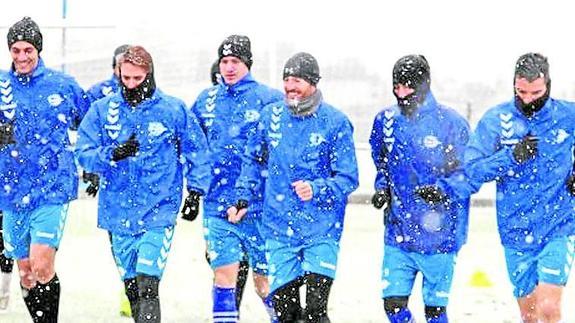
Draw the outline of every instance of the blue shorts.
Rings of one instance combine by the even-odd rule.
[[[204,217],[203,221],[204,231],[204,237],[207,243],[208,254],[210,259],[210,265],[212,269],[239,262],[244,259],[246,255],[254,272],[266,276],[268,275],[268,267],[265,254],[265,243],[260,231],[259,223],[261,217],[246,217],[236,224],[230,223],[227,219],[218,217]]]
[[[382,280],[382,298],[396,296],[410,296],[418,272],[422,272],[423,280],[422,292],[425,306],[447,306],[456,262],[456,253],[437,254],[427,255],[414,252],[407,252],[392,246],[385,245],[384,250]]]
[[[564,237],[556,238],[548,242],[542,249],[526,251],[522,251],[509,248],[505,248],[505,254],[509,278],[514,288],[513,294],[517,298],[521,298],[530,294],[540,282],[563,286],[567,283],[573,262],[575,245],[575,235],[568,237]]]
[[[134,235],[116,234],[111,232],[112,252],[122,280],[134,278],[139,274],[143,274],[160,278],[162,277],[170,250],[174,233],[174,226],[150,229],[145,232]]]
[[[314,242],[309,244],[305,244],[295,246],[291,244],[270,239],[266,240],[266,248],[268,252],[268,259],[270,271],[269,280],[271,293],[286,284],[308,273],[314,273],[323,275],[334,279],[337,267],[338,254],[340,249],[338,240],[328,239]]]
[[[3,234],[6,257],[16,259],[22,259],[29,258],[30,244],[38,244],[47,245],[55,249],[58,249],[63,233],[68,211],[68,203],[61,205],[49,205],[41,206],[29,212],[21,212],[3,211]]]

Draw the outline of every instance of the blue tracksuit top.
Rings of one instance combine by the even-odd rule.
[[[91,103],[97,100],[115,93],[119,90],[119,80],[113,73],[112,76],[107,80],[97,83],[90,87],[86,93]]]
[[[45,67],[41,58],[31,75],[23,76],[17,75],[14,70],[0,74],[0,123],[14,122],[16,143],[0,147],[0,210],[10,210],[15,212],[28,211],[47,204],[63,204],[77,198],[78,175],[67,131],[75,129],[88,109],[89,103],[84,92],[73,78],[60,72]]]
[[[375,117],[369,142],[372,150],[372,156],[377,172],[375,183],[375,190],[389,189],[392,194],[391,210],[384,216],[385,228],[385,243],[409,252],[428,254],[457,252],[467,240],[469,205],[469,197],[448,196],[448,202],[430,206],[415,193],[417,186],[437,184],[440,179],[459,172],[469,134],[469,126],[465,119],[452,109],[438,104],[430,92],[425,101],[410,118],[402,115],[397,105],[386,108]]]
[[[573,172],[573,149],[575,142],[575,104],[550,98],[541,110],[531,118],[524,116],[516,107],[513,100],[496,106],[487,111],[478,124],[469,142],[465,155],[465,176],[455,176],[444,181],[443,186],[462,197],[476,192],[484,182],[495,180],[497,187],[496,206],[497,210],[498,228],[502,244],[506,247],[522,250],[539,248],[553,238],[575,234],[575,219],[574,215],[575,199],[567,190],[566,181]],[[519,165],[512,156],[513,147],[528,133],[538,137],[538,152],[535,158]]]
[[[256,135],[251,137],[247,146],[241,176],[238,182],[238,194],[243,198],[258,194],[260,185],[265,181],[265,194],[262,225],[264,237],[294,244],[309,243],[324,239],[340,239],[344,223],[344,216],[348,195],[358,187],[358,170],[353,138],[353,128],[349,120],[343,113],[323,101],[315,113],[304,117],[293,115],[283,100],[267,106],[262,113],[260,122],[256,127]],[[308,181],[312,185],[313,197],[310,201],[302,202],[291,185],[298,180]]]
[[[115,233],[126,234],[138,234],[147,229],[174,225],[181,203],[183,191],[183,176],[186,175],[187,189],[196,191],[203,194],[207,191],[210,180],[209,176],[208,151],[204,135],[196,119],[182,101],[156,90],[152,97],[143,101],[135,107],[131,107],[118,92],[94,102],[79,128],[76,152],[80,165],[89,171],[100,175],[100,183],[98,213],[98,226]],[[140,144],[139,151],[136,155],[116,162],[112,161],[113,149],[130,138],[131,134],[135,134]]]
[[[240,173],[242,155],[248,138],[254,132],[249,125],[258,119],[262,109],[265,105],[283,98],[283,93],[256,82],[249,73],[236,84],[230,86],[222,84],[211,87],[203,91],[192,106],[192,110],[197,117],[206,136],[211,154],[212,174],[212,182],[209,190],[203,201],[203,216],[227,217],[226,210],[236,203],[235,183]],[[248,216],[253,216],[262,210],[262,192],[251,199]]]

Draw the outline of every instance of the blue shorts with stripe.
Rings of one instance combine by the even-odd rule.
[[[61,241],[68,212],[68,203],[61,205],[45,205],[28,212],[21,212],[3,211],[3,235],[5,248],[4,253],[7,257],[15,259],[24,259],[29,257],[30,247],[31,244],[40,244],[47,245],[57,250]]]
[[[540,281],[541,282],[563,286],[567,283],[573,262],[575,247],[575,236],[554,238],[540,249],[525,251],[508,248],[505,248],[505,254],[509,278],[514,288],[513,294],[517,298],[521,298],[531,294]]]
[[[145,232],[134,235],[119,234],[111,233],[112,252],[122,280],[134,278],[139,274],[143,274],[160,278],[162,277],[170,250],[174,233],[174,226],[149,229]]]

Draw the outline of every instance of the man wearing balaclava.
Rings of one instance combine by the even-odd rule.
[[[283,68],[284,99],[267,106],[263,111],[259,120],[254,120],[249,128],[256,132],[248,141],[245,158],[237,185],[238,201],[227,213],[232,221],[240,221],[245,215],[251,197],[257,192],[252,188],[265,185],[265,191],[262,222],[262,231],[266,241],[271,280],[270,292],[279,322],[330,322],[328,315],[328,302],[332,284],[336,272],[340,241],[348,196],[358,187],[358,172],[353,139],[353,128],[349,120],[343,113],[324,101],[321,92],[317,86],[320,79],[319,65],[314,57],[307,53],[297,53],[288,60]],[[306,288],[305,313],[300,302],[300,288],[304,284]]]
[[[575,145],[575,107],[573,103],[549,97],[551,83],[547,58],[539,53],[527,53],[518,58],[515,66],[513,98],[488,110],[480,120],[469,142],[465,156],[464,176],[454,176],[440,185],[441,190],[451,191],[462,197],[478,191],[482,183],[495,180],[497,185],[497,219],[500,238],[504,248],[509,278],[524,322],[560,322],[562,291],[567,282],[574,257],[575,241],[575,219],[572,214],[575,207],[575,178],[573,150]]]
[[[166,264],[184,191],[184,174],[187,192],[200,196],[207,192],[210,179],[207,143],[197,120],[188,110],[182,101],[166,94],[157,88],[154,79],[154,67],[151,56],[142,46],[129,46],[119,61],[120,90],[93,103],[79,129],[76,153],[79,163],[86,171],[100,175],[100,187],[98,199],[98,226],[109,232],[113,255],[125,286],[125,290],[135,322],[161,322],[159,286]]]
[[[191,108],[199,120],[210,147],[213,178],[209,190],[203,199],[203,222],[211,267],[214,273],[213,288],[213,318],[215,322],[238,322],[239,312],[236,301],[236,286],[240,260],[247,254],[252,270],[256,292],[263,302],[272,322],[275,320],[270,298],[268,298],[269,286],[267,278],[268,270],[264,246],[264,240],[259,229],[261,219],[263,188],[253,188],[259,193],[249,200],[248,213],[240,222],[230,221],[226,213],[227,209],[237,202],[235,184],[239,175],[244,150],[247,140],[254,132],[248,126],[259,119],[263,106],[282,99],[281,92],[257,82],[250,72],[253,63],[250,38],[243,35],[230,35],[223,40],[217,51],[220,76],[220,83],[202,91]],[[199,197],[191,194],[186,200],[190,206],[183,214],[183,219],[193,221],[198,215]]]
[[[399,59],[392,68],[393,91],[398,103],[384,109],[376,115],[370,137],[371,153],[377,171],[374,185],[376,192],[372,198],[372,204],[378,209],[382,208],[385,227],[384,238],[384,256],[382,268],[382,298],[385,312],[390,322],[412,322],[413,316],[407,305],[416,276],[419,272],[423,277],[422,288],[426,322],[447,322],[447,306],[457,253],[466,241],[469,209],[469,197],[459,198],[441,190],[435,186],[436,182],[460,171],[466,144],[468,140],[469,126],[466,120],[455,111],[438,103],[430,90],[430,67],[423,55],[407,55]]]
[[[7,257],[15,259],[18,267],[23,297],[33,322],[56,322],[58,318],[60,283],[55,267],[55,258],[62,236],[69,203],[77,197],[77,170],[68,136],[68,130],[75,130],[88,108],[89,104],[84,92],[72,77],[46,67],[40,55],[43,48],[43,37],[39,27],[31,18],[26,17],[11,26],[7,34],[7,44],[12,60],[10,71],[0,74],[0,95],[2,102],[0,113],[0,158],[1,170],[0,208],[3,212],[4,253]]]

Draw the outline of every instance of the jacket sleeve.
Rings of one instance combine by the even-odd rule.
[[[458,172],[441,181],[440,185],[444,190],[461,198],[465,198],[478,191],[483,183],[494,180],[505,175],[517,165],[513,159],[511,148],[500,144],[499,139],[499,122],[490,122],[490,118],[484,117],[479,123],[476,129],[470,138],[469,142],[465,150],[463,172]]]
[[[110,166],[113,148],[112,146],[104,147],[102,145],[102,131],[103,127],[101,123],[102,118],[100,116],[98,107],[92,107],[85,116],[80,124],[78,131],[78,140],[75,149],[75,154],[79,163],[86,171],[94,173],[101,173]]]
[[[185,125],[178,135],[180,139],[181,150],[181,154],[185,161],[186,165],[186,179],[188,191],[195,191],[204,195],[208,192],[211,181],[211,168],[209,154],[209,150],[205,136],[194,113],[182,105],[181,110],[184,111],[185,119]]]
[[[76,82],[72,79],[71,90],[73,97],[73,103],[74,107],[72,111],[72,119],[71,130],[77,130],[82,120],[86,114],[90,107],[90,100],[87,94],[83,90]]]
[[[325,178],[320,178],[314,179],[311,183],[313,194],[313,199],[320,202],[329,202],[329,200],[342,201],[347,201],[348,195],[358,188],[358,170],[353,137],[353,128],[349,120],[345,119],[339,126],[336,132],[332,138],[330,160],[331,177]]]
[[[264,176],[268,161],[268,147],[265,138],[265,130],[264,121],[253,122],[250,129],[251,134],[248,138],[247,143],[242,158],[241,172],[236,182],[236,195],[238,200],[241,199],[249,201],[263,192],[265,180]]]
[[[384,190],[389,187],[388,177],[388,173],[386,155],[386,148],[384,140],[383,127],[383,120],[380,114],[374,120],[369,142],[371,149],[371,156],[376,169],[376,176],[374,184],[375,191]]]

